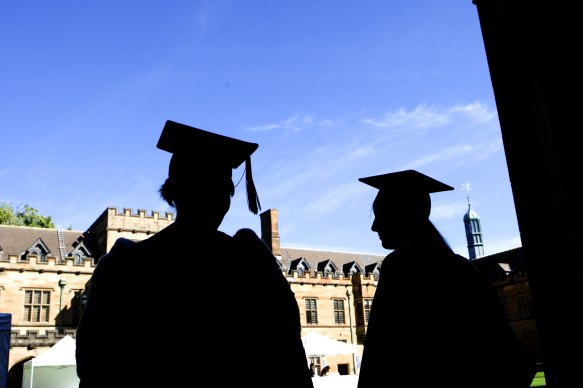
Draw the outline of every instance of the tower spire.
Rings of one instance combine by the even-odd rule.
[[[468,209],[469,209],[471,205],[470,206],[469,192],[471,189],[471,184],[469,183],[464,183],[460,185],[464,188],[465,192],[466,190],[466,194],[468,205]]]
[[[480,220],[479,215],[471,209],[471,205],[469,196],[469,192],[471,189],[470,183],[465,183],[461,185],[465,189],[468,206],[468,209],[463,218],[466,232],[466,236],[469,255],[470,260],[473,260],[484,255],[483,243]]]

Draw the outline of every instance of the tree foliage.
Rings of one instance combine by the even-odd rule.
[[[36,209],[26,204],[15,208],[9,204],[5,203],[0,203],[0,224],[22,226],[46,228],[56,228],[52,220],[52,216],[44,216]]]

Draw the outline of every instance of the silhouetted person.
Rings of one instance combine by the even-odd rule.
[[[517,338],[507,320],[502,306],[493,287],[468,259],[454,253],[429,219],[431,205],[430,194],[454,189],[413,169],[381,175],[361,178],[360,181],[379,190],[373,204],[374,219],[371,230],[378,234],[384,248],[393,250],[382,262],[378,284],[371,308],[358,383],[358,388],[379,388],[383,387],[414,388],[429,387],[438,385],[451,388],[528,388],[535,374],[534,359]]]
[[[167,178],[159,193],[176,211],[176,221],[140,243],[119,238],[108,254],[100,258],[92,276],[88,300],[76,336],[77,371],[81,388],[144,387],[192,387],[225,384],[220,381],[230,381],[237,385],[254,387],[269,386],[304,388],[313,387],[302,342],[299,309],[293,293],[266,244],[251,229],[241,229],[232,237],[218,230],[229,208],[235,190],[231,172],[245,162],[248,203],[252,213],[257,214],[260,207],[251,172],[250,157],[259,145],[208,132],[167,120],[157,147],[172,154]]]
[[[314,363],[312,362],[309,367],[311,372],[311,375],[313,378],[316,374],[316,368]]]

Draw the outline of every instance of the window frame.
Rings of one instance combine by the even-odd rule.
[[[317,300],[317,298],[305,298],[304,301],[306,316],[306,323],[309,325],[317,325],[318,323]]]
[[[51,290],[47,289],[31,289],[24,289],[24,296],[22,318],[22,322],[33,323],[50,323],[51,303]],[[38,298],[35,296],[38,295]]]
[[[341,298],[336,298],[332,299],[333,306],[334,322],[337,325],[345,325],[346,323],[346,307],[345,300]]]

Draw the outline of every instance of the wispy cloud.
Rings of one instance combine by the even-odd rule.
[[[266,174],[271,178],[270,190],[272,195],[285,196],[292,192],[300,193],[307,187],[325,184],[329,192],[350,195],[350,191],[344,193],[342,188],[346,178],[355,179],[367,170],[399,168],[422,169],[427,166],[446,165],[450,168],[456,168],[488,158],[492,154],[500,151],[501,139],[499,135],[483,135],[478,141],[472,137],[474,126],[492,122],[496,115],[483,104],[473,103],[439,107],[418,106],[411,110],[399,109],[383,114],[378,120],[369,115],[365,120],[358,116],[327,119],[325,123],[331,127],[320,126],[323,121],[315,119],[316,114],[295,114],[278,122],[250,127],[252,131],[286,130],[301,131],[310,128],[310,136],[319,136],[315,147],[307,151],[303,148],[303,135],[278,145],[286,155],[297,155],[292,164],[283,155],[281,160],[271,163]],[[363,123],[374,128],[374,132],[353,131]],[[390,130],[399,126],[398,134]],[[322,210],[333,205],[322,205]],[[422,132],[415,132],[422,127]]]
[[[452,114],[461,113],[467,117],[477,122],[491,122],[497,118],[497,112],[489,109],[486,105],[480,102],[476,102],[467,104],[460,105],[462,104],[455,105],[448,109]]]
[[[472,145],[462,144],[463,145],[449,147],[438,151],[434,153],[428,154],[408,164],[408,168],[416,169],[422,167],[442,161],[446,160],[450,160],[457,157],[461,156],[466,155],[474,150],[474,148]]]
[[[366,118],[362,120],[365,123],[376,127],[389,128],[404,128],[402,127],[413,128],[442,127],[448,124],[450,120],[447,110],[439,110],[434,108],[430,108],[424,105],[420,105],[411,111],[401,108],[397,110],[386,113],[383,117],[377,119],[373,118]]]
[[[377,151],[373,148],[375,147],[368,146],[364,145],[366,146],[358,146],[351,150],[349,154],[349,156],[353,157],[354,158],[361,158],[369,156],[375,153]]]
[[[380,118],[370,117],[362,119],[362,122],[373,127],[411,130],[416,129],[452,127],[472,127],[476,125],[481,125],[489,123],[495,123],[497,118],[497,111],[488,109],[488,106],[480,102],[472,102],[472,103],[443,106],[428,106],[424,104],[418,106],[410,110],[403,108],[386,112]]]
[[[460,214],[464,214],[467,210],[467,204],[461,201],[457,201],[459,202],[452,203],[433,205],[432,203],[431,212],[431,218],[437,220],[441,219],[445,219],[460,218]]]
[[[351,200],[354,197],[355,193],[361,191],[361,190],[357,183],[351,183],[334,187],[333,190],[325,191],[321,191],[319,196],[315,197],[309,204],[302,209],[302,212],[310,214],[310,217],[316,216],[317,217],[322,217],[335,212],[340,207]]]
[[[309,127],[315,125],[329,126],[332,125],[332,121],[327,119],[316,121],[312,115],[308,114],[295,114],[290,117],[278,122],[259,125],[247,128],[247,130],[252,132],[261,131],[282,130],[301,131],[305,130]]]

